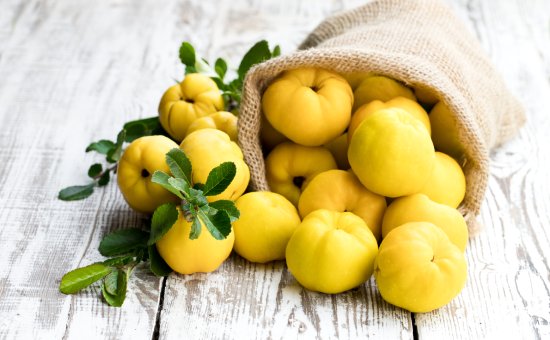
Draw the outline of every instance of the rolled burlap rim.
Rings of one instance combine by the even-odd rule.
[[[267,61],[252,68],[245,78],[238,126],[239,142],[245,159],[251,170],[251,189],[256,190],[269,190],[265,172],[265,164],[260,141],[261,97],[269,83],[285,70],[306,67],[322,68],[342,74],[358,72],[370,72],[394,78],[411,87],[421,86],[430,90],[441,100],[447,104],[456,122],[460,141],[464,147],[466,160],[463,166],[467,183],[466,196],[460,208],[468,223],[471,236],[478,231],[480,225],[475,218],[479,213],[489,179],[489,150],[515,135],[526,119],[522,107],[509,92],[501,78],[492,66],[478,42],[446,6],[437,0],[379,0],[327,19],[316,28],[301,45],[302,50]]]

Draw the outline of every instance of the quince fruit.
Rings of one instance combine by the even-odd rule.
[[[416,118],[400,109],[389,108],[380,110],[363,121],[352,136],[348,151],[348,158],[352,169],[363,185],[371,191],[380,195],[390,197],[398,197],[416,193],[424,187],[433,169],[435,161],[435,154],[433,145],[425,126]]]
[[[286,249],[286,260],[289,270],[301,285],[310,290],[331,294],[338,293],[351,289],[365,282],[372,275],[374,260],[378,252],[378,246],[375,237],[362,219],[349,212],[339,212],[320,209],[307,215],[291,237]]]
[[[370,229],[376,238],[380,240],[382,220],[386,206],[386,201],[384,197],[371,192],[363,186],[354,174],[348,171],[338,170],[329,170],[316,175],[303,191],[300,197],[298,206],[301,217],[304,217],[314,210],[325,209],[342,212],[350,212],[362,218]]]
[[[243,194],[248,185],[250,177],[250,171],[243,159],[243,155],[241,150],[235,142],[231,141],[227,134],[219,130],[207,128],[195,131],[189,134],[181,143],[180,147],[189,159],[193,167],[192,175],[194,183],[205,183],[209,173],[214,168],[224,162],[233,162],[236,167],[236,174],[230,185],[220,194],[213,196],[208,196],[207,199],[211,202],[224,199],[235,200]]]
[[[159,119],[162,126],[172,138],[179,142],[183,140],[191,123],[196,119],[218,111],[222,110],[224,106],[224,102],[221,94],[215,82],[207,76],[199,73],[193,73],[185,76],[184,80],[180,83],[169,88],[162,97],[159,106]]]
[[[337,168],[336,162],[329,150],[323,147],[311,147],[299,145],[289,142],[281,143],[271,151],[266,159],[266,178],[271,191],[281,194],[296,206],[297,206],[302,191],[313,178],[318,174],[324,171]]]
[[[192,122],[187,129],[186,136],[193,132],[197,130],[208,128],[217,129],[224,132],[229,136],[232,141],[237,142],[237,124],[238,118],[233,114],[229,112],[225,111],[219,111],[197,119]]]
[[[239,255],[252,262],[264,263],[276,260],[281,260],[285,258],[285,250],[290,237],[301,222],[300,217],[294,205],[281,195],[271,192],[250,192],[237,199],[235,203],[240,213],[240,218],[233,223],[233,228],[235,235],[235,240],[234,249]]]
[[[324,145],[332,154],[336,162],[339,169],[345,170],[350,169],[350,167],[347,155],[348,145],[348,135],[349,134],[345,133],[328,143]]]
[[[228,257],[232,250],[235,238],[233,231],[223,240],[218,240],[213,237],[201,220],[201,232],[198,238],[193,240],[189,237],[192,223],[186,220],[180,208],[178,207],[179,218],[176,222],[161,239],[156,242],[156,246],[161,256],[168,265],[175,271],[182,274],[190,274],[198,272],[211,272],[217,269]]]
[[[374,75],[364,79],[357,87],[354,91],[354,98],[353,111],[355,112],[358,108],[374,100],[378,100],[385,102],[397,97],[404,97],[412,100],[416,100],[412,90],[403,84],[393,79],[384,76]]]
[[[261,118],[260,139],[262,144],[266,149],[270,151],[276,146],[284,142],[288,142],[290,140],[282,134],[273,127],[265,117],[262,113]]]
[[[351,110],[353,102],[353,93],[349,85],[344,78],[335,73],[322,69],[306,68],[285,71],[269,85],[262,97],[262,109],[267,119],[273,127],[294,142],[305,146],[320,146],[334,139],[343,133],[348,126],[351,116]]]
[[[456,120],[451,113],[447,105],[443,102],[439,102],[434,106],[429,115],[432,128],[432,139],[436,150],[440,151],[458,160],[462,159],[464,152],[464,150],[459,140]]]
[[[117,174],[117,183],[124,198],[131,208],[139,212],[146,213],[151,213],[159,206],[165,203],[172,202],[176,202],[178,198],[163,187],[151,181],[153,173],[158,170],[166,173],[170,173],[170,169],[166,163],[166,154],[172,149],[179,146],[167,137],[158,135],[159,136],[147,136],[136,139],[125,149],[118,163]]]
[[[466,181],[462,169],[455,159],[441,152],[436,152],[435,155],[436,156],[434,168],[430,177],[426,184],[419,192],[425,194],[433,201],[447,205],[453,208],[457,208],[464,198],[466,189]]]
[[[420,194],[410,195],[412,196],[401,197],[393,201],[386,210],[383,218],[382,227],[382,236],[385,237],[392,230],[403,224],[410,222],[429,222],[435,225],[445,232],[451,242],[455,244],[460,250],[464,252],[466,248],[468,240],[468,229],[465,220],[460,212],[446,205],[435,202],[429,199],[426,195]]]
[[[424,105],[432,107],[433,106],[438,103],[439,100],[432,90],[422,86],[419,86],[414,89],[414,93],[418,101]]]
[[[378,288],[382,296],[387,302],[415,313],[429,312],[443,306],[452,300],[462,289],[465,284],[467,276],[467,265],[463,252],[454,245],[443,231],[429,222],[411,222],[398,227],[390,232],[381,243],[374,265],[374,274]]]

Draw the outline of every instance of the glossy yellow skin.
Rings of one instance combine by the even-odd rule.
[[[439,203],[447,205],[453,208],[457,208],[464,198],[466,190],[466,179],[461,167],[452,157],[440,152],[435,152],[436,160],[434,167],[429,179],[424,187],[418,192],[425,194],[432,200]]]
[[[342,75],[350,85],[353,91],[360,85],[362,81],[368,77],[372,76],[376,75],[375,74],[368,72],[352,72],[354,73],[344,74]]]
[[[301,68],[284,72],[268,86],[262,98],[262,109],[267,119],[275,129],[296,143],[308,146],[320,146],[334,139],[343,133],[349,124],[353,100],[353,93],[349,85],[344,78],[335,73],[321,69],[309,68]]]
[[[430,200],[426,195],[420,194],[407,196],[396,199],[387,208],[384,215],[382,225],[382,236],[384,237],[392,230],[403,224],[410,222],[428,222],[432,223],[444,231],[452,243],[456,245],[460,250],[464,252],[466,248],[469,234],[467,225],[461,213],[457,210],[445,205]]]
[[[181,211],[178,206],[179,217],[177,221],[172,227],[156,244],[159,253],[168,265],[176,272],[183,274],[190,274],[200,272],[211,272],[217,269],[228,257],[232,250],[235,238],[233,231],[223,240],[216,240],[209,232],[201,220],[201,232],[198,238],[194,240],[190,240],[191,223],[185,220]]]
[[[192,122],[187,129],[186,136],[193,132],[197,130],[209,128],[213,129],[217,129],[224,132],[229,136],[232,141],[237,142],[237,124],[238,118],[233,114],[229,112],[225,111],[219,111],[197,119]]]
[[[349,161],[347,157],[348,143],[348,135],[349,134],[345,133],[328,143],[324,145],[332,154],[336,162],[339,169],[345,170],[350,169]]]
[[[442,102],[438,102],[430,112],[430,121],[432,128],[432,138],[435,148],[439,151],[451,156],[457,160],[461,160],[464,154],[464,149],[459,141],[457,124],[448,107]]]
[[[248,185],[250,177],[250,171],[243,159],[243,155],[240,149],[236,143],[230,140],[229,136],[220,130],[207,128],[198,130],[188,135],[179,146],[187,156],[192,164],[193,170],[192,175],[194,183],[205,183],[209,173],[214,168],[224,162],[233,162],[236,167],[236,173],[235,177],[228,187],[221,194],[206,197],[210,201],[214,201],[224,199],[235,200],[243,194]]]
[[[302,191],[314,176],[324,171],[337,168],[336,162],[329,150],[323,147],[309,147],[296,144],[289,142],[280,144],[272,150],[266,159],[266,178],[271,191],[281,194],[296,206],[297,206]],[[297,178],[302,178],[303,182],[300,186],[293,181]]]
[[[354,288],[368,280],[373,272],[373,264],[378,251],[378,247],[375,237],[362,219],[349,212],[338,212],[321,209],[307,215],[291,237],[286,249],[286,260],[289,270],[301,285],[310,290],[331,294],[339,293]]]
[[[348,171],[338,170],[329,170],[315,176],[303,191],[298,204],[299,212],[302,217],[306,216],[311,212],[318,209],[325,209],[342,212],[346,211],[353,213],[363,219],[374,235],[379,241],[381,238],[381,232],[382,220],[386,206],[386,201],[384,197],[371,192],[362,185],[354,174]]]
[[[359,126],[352,137],[348,152],[348,158],[352,169],[363,185],[372,192],[388,197],[396,197],[410,195],[418,192],[424,187],[433,169],[435,161],[435,154],[433,145],[425,127],[420,121],[409,114],[399,109],[382,109],[364,120]]]
[[[385,103],[379,100],[375,100],[360,107],[353,115],[348,128],[348,139],[351,140],[351,137],[361,122],[374,113],[382,109],[391,108],[401,109],[418,119],[426,128],[429,134],[431,134],[430,121],[428,114],[416,101],[403,97],[397,97],[386,102]]]
[[[159,106],[159,119],[162,126],[169,134],[173,139],[179,142],[183,140],[191,123],[196,119],[207,115],[222,110],[224,106],[224,102],[220,92],[215,82],[207,76],[199,73],[187,74],[182,82],[169,88],[162,97]]]
[[[414,89],[414,93],[418,101],[419,102],[425,105],[432,106],[436,104],[439,100],[433,91],[427,88],[419,86]]]
[[[281,260],[285,258],[285,249],[290,238],[295,230],[301,222],[300,217],[294,205],[281,195],[271,192],[250,192],[237,199],[235,203],[240,213],[239,219],[233,223],[233,228],[235,235],[235,240],[234,249],[239,255],[252,262],[264,263],[276,260]]]
[[[353,110],[354,112],[360,107],[374,100],[378,100],[385,102],[397,97],[404,97],[415,101],[416,99],[412,90],[396,80],[383,76],[371,76],[364,79],[357,87],[354,91],[354,99]]]
[[[465,284],[467,276],[467,264],[463,252],[452,243],[441,229],[428,222],[411,222],[403,225],[390,232],[382,242],[374,266],[374,274],[378,288],[382,296],[387,302],[415,313],[429,312],[447,304],[461,291]]]
[[[176,143],[164,136],[147,136],[136,139],[127,147],[118,163],[117,174],[117,183],[124,198],[131,208],[139,212],[146,213],[151,213],[159,206],[165,203],[177,201],[177,197],[157,184],[152,182],[151,178],[154,172],[158,170],[170,174],[170,170],[165,160],[166,153],[172,149],[179,147]]]

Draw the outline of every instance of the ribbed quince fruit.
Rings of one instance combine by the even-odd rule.
[[[464,198],[466,189],[466,181],[462,169],[455,159],[441,152],[436,152],[435,155],[436,156],[434,168],[426,184],[419,192],[425,194],[432,200],[439,203],[447,205],[453,208],[457,208]]]
[[[235,115],[230,112],[224,111],[220,111],[218,112],[212,113],[206,116],[198,118],[191,123],[187,129],[186,136],[193,132],[197,130],[208,128],[217,129],[224,132],[229,136],[232,141],[237,142],[237,123],[238,119]]]
[[[363,219],[376,238],[380,240],[382,220],[386,206],[386,201],[384,197],[373,193],[364,187],[352,172],[341,170],[328,170],[315,176],[303,191],[298,204],[300,215],[304,217],[314,210],[325,209],[342,212],[351,212]]]
[[[125,149],[118,163],[117,174],[117,182],[120,190],[125,200],[134,210],[145,213],[152,213],[156,208],[164,203],[177,201],[177,197],[159,185],[151,181],[152,174],[158,170],[166,173],[170,173],[170,169],[166,163],[166,154],[172,149],[179,146],[167,137],[158,135],[159,136],[147,136],[136,139]]]
[[[267,119],[275,129],[296,143],[308,146],[320,146],[334,139],[343,133],[349,124],[353,100],[353,94],[351,88],[344,78],[333,72],[321,69],[311,68],[302,68],[285,71],[269,85],[262,97],[262,109]]]
[[[381,244],[374,265],[374,274],[378,288],[382,296],[387,302],[415,313],[428,312],[443,306],[452,300],[462,289],[465,284],[467,276],[467,265],[463,252],[454,245],[443,231],[429,222],[411,222],[403,225],[391,231],[384,239]]]
[[[375,100],[379,100],[385,102],[397,97],[404,97],[412,100],[416,100],[412,90],[403,84],[393,79],[383,76],[377,75],[373,75],[364,79],[363,79],[354,91],[354,97],[353,112],[363,105]]]
[[[363,121],[352,136],[348,151],[348,158],[352,169],[363,185],[372,192],[389,197],[396,197],[414,194],[423,188],[432,172],[435,161],[435,154],[433,145],[425,126],[417,119],[400,109],[382,109]]]
[[[264,263],[276,260],[281,260],[285,258],[285,250],[290,237],[301,222],[300,217],[294,205],[281,195],[271,192],[250,192],[237,199],[235,203],[240,213],[240,218],[233,223],[233,228],[235,235],[235,241],[234,248],[237,253],[246,259],[252,262]]]
[[[434,106],[429,115],[432,128],[432,139],[436,150],[440,151],[458,160],[462,158],[464,153],[464,149],[459,141],[457,124],[447,105],[443,102],[439,102]]]
[[[350,167],[347,155],[348,147],[348,134],[344,132],[344,134],[324,145],[332,154],[336,162],[339,169],[346,170],[350,169]]]
[[[156,246],[161,256],[168,265],[175,271],[182,274],[190,274],[198,272],[211,272],[215,270],[227,259],[231,252],[233,247],[235,237],[233,231],[223,240],[218,240],[213,237],[201,220],[201,233],[197,239],[190,239],[191,223],[186,220],[180,208],[178,207],[179,218],[176,222],[161,239],[156,242]]]
[[[280,144],[271,151],[266,159],[266,178],[271,191],[277,192],[285,197],[296,206],[297,206],[302,191],[314,176],[324,171],[337,168],[336,162],[329,150],[323,147],[309,147],[287,142]]]
[[[429,199],[426,195],[420,194],[414,194],[414,195],[398,198],[391,203],[386,210],[383,218],[382,227],[382,236],[384,237],[392,230],[403,224],[410,222],[429,222],[435,225],[445,232],[449,238],[461,251],[465,251],[468,240],[468,229],[465,220],[460,212],[446,205],[440,204]]]
[[[333,294],[345,291],[356,287],[369,279],[373,271],[373,263],[378,251],[378,247],[375,237],[362,219],[349,212],[338,212],[321,209],[307,215],[291,237],[286,249],[286,260],[289,270],[301,285],[310,290]]]
[[[218,111],[222,110],[224,106],[224,102],[219,89],[214,81],[205,75],[197,73],[193,73],[185,76],[182,82],[171,87],[165,92],[161,99],[159,106],[159,119],[162,126],[169,134],[173,138],[178,142],[184,139],[190,124],[196,119]]]
[[[250,177],[250,172],[248,167],[244,161],[242,151],[235,142],[231,141],[227,134],[219,130],[207,128],[198,130],[188,135],[181,143],[180,147],[189,159],[193,168],[192,175],[194,183],[205,183],[209,173],[214,168],[224,162],[233,162],[236,167],[236,175],[228,187],[221,193],[217,195],[207,197],[209,201],[214,201],[223,199],[234,200],[241,196],[247,188]]]
[[[385,103],[379,100],[374,100],[360,107],[352,116],[348,130],[348,140],[350,140],[353,134],[361,122],[379,110],[387,108],[394,108],[401,109],[412,115],[420,121],[426,128],[429,134],[431,133],[430,120],[427,113],[416,101],[403,97],[397,97],[386,102]]]

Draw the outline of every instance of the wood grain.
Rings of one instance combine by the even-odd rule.
[[[183,338],[321,338],[485,339],[502,338],[550,338],[550,234],[550,180],[549,144],[550,118],[550,4],[545,0],[493,2],[478,0],[446,0],[478,38],[509,86],[527,108],[528,121],[517,138],[492,152],[491,181],[479,219],[485,228],[471,240],[468,248],[469,280],[463,292],[448,305],[435,312],[414,315],[383,302],[372,280],[353,291],[333,296],[309,292],[300,287],[281,262],[264,265],[252,264],[234,255],[215,273],[168,277],[162,298],[163,282],[139,267],[130,282],[129,294],[123,308],[110,308],[100,299],[98,286],[72,297],[58,293],[59,280],[67,270],[102,259],[96,249],[104,233],[118,228],[140,226],[142,216],[129,210],[114,184],[95,193],[89,200],[69,203],[56,200],[58,190],[64,186],[85,183],[87,167],[101,158],[82,152],[90,141],[114,137],[124,121],[156,115],[157,103],[164,90],[182,76],[183,70],[176,56],[181,40],[191,41],[199,53],[210,60],[221,55],[234,66],[251,44],[263,38],[282,47],[283,53],[292,51],[323,18],[335,12],[362,4],[362,0],[299,1],[261,0],[207,1],[189,0],[174,2],[115,0],[96,2],[80,0],[1,0],[0,15],[0,250],[0,339],[33,338],[59,339],[102,338],[162,339]]]

